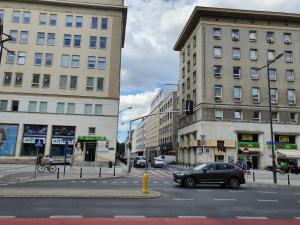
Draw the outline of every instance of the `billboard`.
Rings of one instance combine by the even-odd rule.
[[[0,156],[14,156],[15,154],[16,143],[17,139],[18,129],[18,125],[0,124]]]

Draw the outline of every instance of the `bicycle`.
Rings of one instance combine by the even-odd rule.
[[[37,166],[37,171],[40,172],[44,172],[46,168],[50,173],[54,173],[57,169],[56,165],[52,164],[48,164],[47,162],[47,164],[43,164],[39,163]]]
[[[285,175],[286,173],[282,170],[278,168],[275,169],[276,173],[279,173],[281,175]]]

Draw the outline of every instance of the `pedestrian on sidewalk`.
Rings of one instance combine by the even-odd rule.
[[[163,160],[164,160],[163,169],[164,171],[168,171],[168,164],[167,160],[165,156],[162,156]]]

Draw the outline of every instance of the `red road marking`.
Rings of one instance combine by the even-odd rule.
[[[40,219],[34,218],[10,218],[8,219],[0,219],[0,225],[32,225],[36,224],[67,225],[124,225],[162,225],[160,224],[169,225],[241,225],[239,224],[248,225],[281,225],[285,224],[294,225],[300,225],[300,221],[295,219],[283,220],[271,220],[239,219],[198,219],[164,218],[134,218],[130,219],[118,218],[79,218],[73,219],[53,218],[44,218]]]

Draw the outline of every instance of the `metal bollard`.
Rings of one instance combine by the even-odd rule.
[[[288,176],[288,185],[290,185],[290,180],[289,173],[287,174]]]
[[[57,174],[57,179],[59,179],[59,169],[58,167]]]
[[[148,188],[149,180],[149,176],[147,172],[145,172],[142,179],[142,191],[141,189],[142,193],[148,193]]]
[[[101,168],[100,166],[99,173],[99,177],[101,177]]]
[[[255,182],[255,175],[254,171],[252,172],[253,178],[253,182]]]
[[[113,176],[115,176],[115,168],[114,166]]]
[[[80,178],[82,178],[82,168],[80,168]]]

